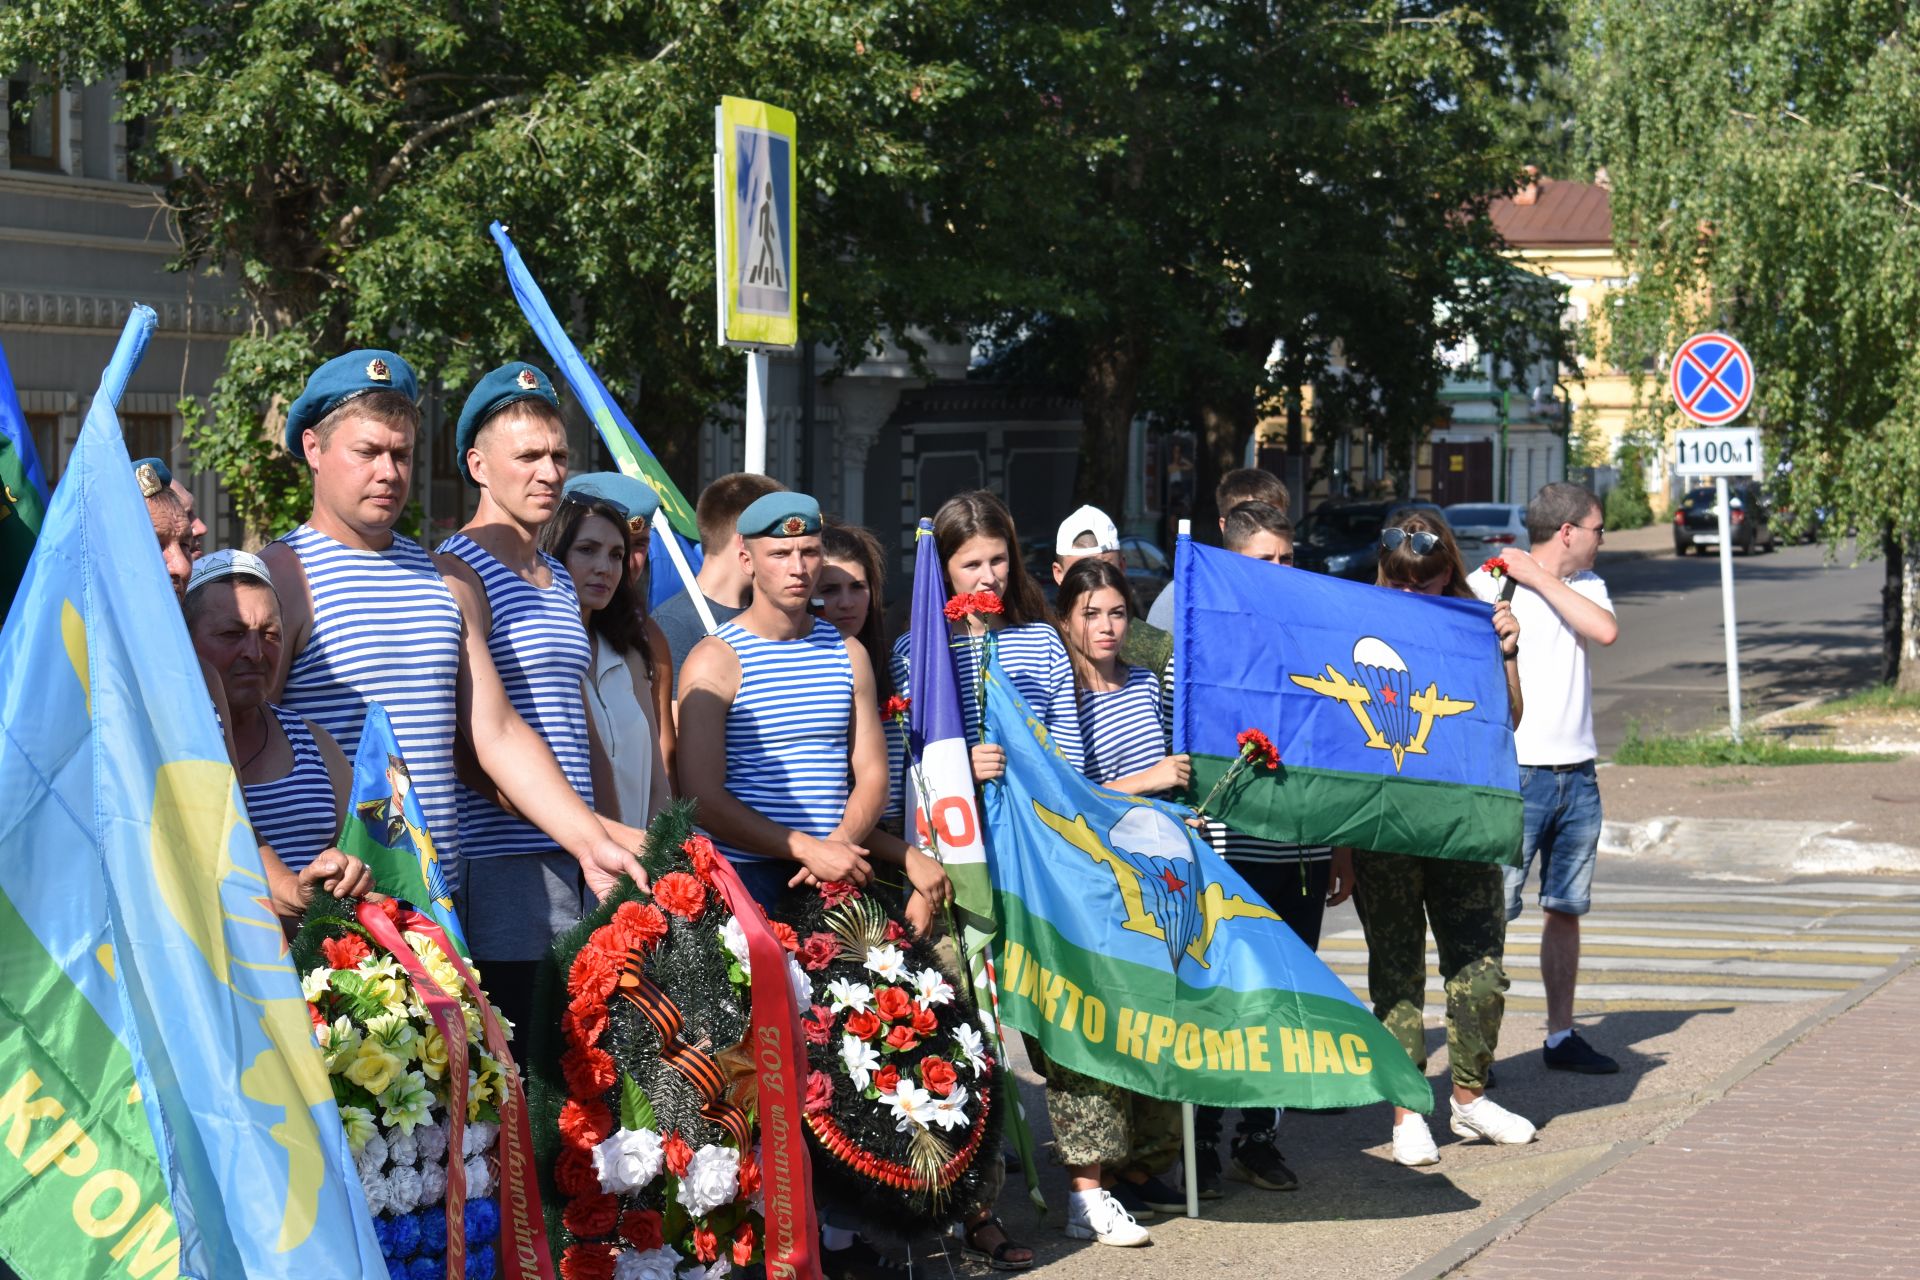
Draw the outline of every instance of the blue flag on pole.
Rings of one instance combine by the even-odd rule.
[[[437,922],[464,956],[467,948],[431,833],[406,762],[384,706],[376,701],[369,703],[353,761],[353,779],[347,814],[337,847],[367,863],[380,893],[409,902]]]
[[[1258,728],[1278,747],[1280,768],[1242,770],[1204,807],[1233,830],[1280,841],[1512,864],[1518,861],[1523,811],[1507,684],[1489,606],[1476,600],[1430,597],[1339,580],[1210,548],[1182,537],[1176,552],[1175,745],[1192,756],[1194,794],[1207,796],[1235,764],[1241,731]]]
[[[156,323],[151,308],[136,307],[59,488],[0,645],[6,687],[0,695],[0,794],[8,798],[0,829],[0,891],[32,937],[6,936],[9,971],[15,953],[41,964],[60,1005],[38,1012],[25,1038],[46,1034],[38,1018],[50,1015],[104,1027],[131,1064],[133,1090],[82,1100],[92,1114],[140,1100],[170,1192],[182,1274],[198,1277],[361,1277],[386,1273],[297,977],[288,956],[233,769],[133,474],[113,408]],[[154,1203],[153,1189],[111,1180],[73,1202],[89,1210],[82,1232],[118,1238]],[[67,1133],[76,1178],[93,1158]],[[42,1143],[59,1127],[49,1119],[34,1130]],[[42,1118],[73,1109],[60,1099]]]

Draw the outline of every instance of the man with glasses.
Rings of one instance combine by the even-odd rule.
[[[1545,485],[1530,502],[1526,517],[1532,552],[1509,548],[1501,554],[1516,589],[1510,606],[1521,627],[1519,673],[1525,713],[1515,733],[1525,810],[1522,866],[1505,870],[1508,921],[1520,916],[1524,887],[1537,854],[1540,865],[1539,903],[1545,915],[1540,952],[1547,1007],[1546,1067],[1596,1075],[1618,1071],[1618,1062],[1590,1047],[1573,1029],[1573,1004],[1579,964],[1580,918],[1589,910],[1591,880],[1602,820],[1594,763],[1597,751],[1592,722],[1588,644],[1612,645],[1619,631],[1605,582],[1592,571],[1604,534],[1602,506],[1588,489],[1568,482]],[[1497,596],[1498,585],[1476,570],[1472,584],[1483,600]]]

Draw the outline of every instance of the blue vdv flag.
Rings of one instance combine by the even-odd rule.
[[[61,992],[58,1016],[103,1027],[113,1052],[130,1059],[132,1083],[104,1103],[143,1104],[177,1228],[181,1274],[197,1277],[366,1277],[386,1272],[302,995],[213,708],[134,477],[113,407],[156,322],[151,308],[137,307],[65,472],[0,644],[0,794],[7,798],[0,824],[0,889],[31,935],[8,937],[5,952],[44,966],[48,992]],[[131,1180],[86,1192],[87,1233],[120,1235],[155,1203]],[[67,1173],[85,1174],[90,1159],[76,1143]]]
[[[999,1002],[1004,1023],[1035,1037],[1048,1058],[1075,1071],[1151,1097],[1220,1106],[1351,1106],[1384,1100],[1425,1112],[1432,1104],[1432,1089],[1389,1032],[1187,823],[1187,809],[1098,787],[1069,765],[995,660],[985,680],[988,736],[1007,750],[1005,775],[983,786],[1000,928]]]
[[[1508,687],[1489,606],[1476,600],[1432,597],[1345,581],[1204,546],[1182,537],[1176,550],[1174,745],[1192,756],[1195,795],[1212,798],[1206,812],[1237,831],[1276,840],[1510,864],[1518,862],[1523,813]],[[1279,768],[1234,768],[1245,730],[1259,730],[1279,749]]]
[[[410,772],[384,706],[376,701],[369,703],[354,758],[352,789],[338,848],[364,861],[373,873],[378,891],[411,903],[441,926],[464,956],[467,947],[427,820],[413,786]]]

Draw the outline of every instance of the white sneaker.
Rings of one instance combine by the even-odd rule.
[[[1437,1148],[1426,1120],[1418,1114],[1411,1114],[1393,1126],[1392,1148],[1394,1160],[1403,1166],[1416,1167],[1436,1164],[1440,1161]]]
[[[1105,1190],[1101,1188],[1084,1199],[1080,1193],[1070,1193],[1068,1217],[1064,1233],[1071,1238],[1092,1240],[1104,1245],[1120,1247],[1140,1247],[1151,1243],[1150,1233],[1143,1227]]]
[[[1485,1096],[1463,1107],[1456,1099],[1450,1099],[1452,1132],[1463,1138],[1481,1138],[1499,1145],[1521,1145],[1533,1141],[1536,1135],[1535,1126],[1529,1121],[1501,1107]]]

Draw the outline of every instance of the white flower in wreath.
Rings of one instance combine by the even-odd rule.
[[[322,966],[314,968],[302,976],[301,983],[303,998],[310,1003],[315,1003],[331,989],[331,968]]]
[[[879,1069],[879,1056],[875,1050],[857,1037],[850,1034],[843,1034],[841,1056],[849,1077],[856,1089],[863,1090],[870,1084],[873,1073]]]
[[[827,988],[833,1014],[838,1014],[849,1009],[860,1012],[868,1011],[871,1007],[874,996],[870,986],[850,981],[844,978],[835,978]]]
[[[786,959],[786,970],[796,1010],[804,1014],[810,1010],[812,1002],[812,980],[808,974],[790,954]]]
[[[746,977],[751,978],[751,965],[749,948],[743,927],[737,917],[730,917],[719,931],[719,937],[725,947],[732,955]]]
[[[402,1214],[410,1212],[422,1203],[423,1191],[421,1175],[417,1169],[402,1167],[394,1170],[388,1174],[389,1199],[394,1212]]]
[[[388,1179],[376,1171],[370,1172],[362,1167],[360,1175],[364,1195],[370,1215],[377,1217],[388,1214],[391,1209],[391,1200]]]
[[[984,1073],[986,1066],[983,1035],[969,1023],[962,1022],[954,1028],[953,1037],[972,1072],[977,1077]]]
[[[888,945],[867,950],[864,967],[883,981],[893,982],[905,979],[907,972],[905,956],[897,946]]]
[[[428,1163],[420,1167],[421,1185],[421,1203],[429,1205],[442,1201],[445,1195],[447,1180],[447,1170],[445,1165],[440,1163]]]
[[[353,1157],[357,1168],[364,1178],[369,1175],[378,1174],[387,1162],[388,1145],[384,1137],[377,1130],[355,1151]]]
[[[902,1078],[893,1093],[882,1093],[879,1100],[887,1105],[897,1120],[896,1129],[904,1132],[913,1127],[928,1128],[934,1120],[935,1110],[931,1093]]]
[[[329,1074],[341,1074],[351,1065],[358,1053],[361,1042],[361,1036],[348,1017],[340,1016],[325,1028],[317,1031],[318,1040]]]
[[[933,1111],[932,1122],[947,1131],[968,1126],[970,1122],[964,1108],[969,1096],[964,1086],[955,1084],[947,1096],[934,1098],[932,1102]]]
[[[487,1161],[482,1157],[477,1156],[467,1160],[464,1166],[467,1184],[467,1194],[469,1198],[477,1198],[486,1196],[491,1192],[493,1185],[493,1174]]]
[[[448,1142],[446,1127],[441,1121],[417,1127],[413,1136],[422,1163],[428,1165],[444,1163]]]
[[[620,1194],[642,1190],[658,1177],[664,1163],[662,1138],[652,1129],[628,1129],[622,1128],[594,1147],[592,1154],[593,1166],[603,1193]]]
[[[948,979],[936,969],[928,968],[913,975],[912,982],[921,1003],[930,1006],[943,1005],[953,1002],[956,993]]]
[[[717,1258],[713,1263],[704,1267],[697,1264],[688,1265],[679,1273],[682,1280],[721,1280],[731,1272],[732,1266],[728,1259],[723,1256]]]
[[[415,1127],[430,1122],[430,1110],[433,1099],[424,1076],[419,1070],[402,1073],[378,1099],[383,1108],[381,1119],[383,1123],[409,1134]]]
[[[400,1132],[389,1135],[389,1162],[394,1167],[409,1167],[415,1165],[419,1158],[419,1152],[417,1139],[414,1133]]]
[[[468,1157],[483,1153],[492,1149],[500,1127],[493,1122],[472,1122],[465,1126],[463,1136],[462,1155]]]
[[[655,1249],[644,1251],[630,1249],[622,1251],[616,1258],[614,1270],[615,1280],[673,1280],[681,1259],[677,1251],[670,1247],[663,1246]]]
[[[700,1148],[693,1156],[681,1181],[675,1198],[695,1217],[708,1214],[731,1203],[738,1196],[739,1184],[740,1153],[733,1148],[710,1144]]]
[[[373,1116],[367,1109],[355,1106],[344,1106],[340,1109],[340,1116],[351,1150],[357,1155],[377,1133]]]

